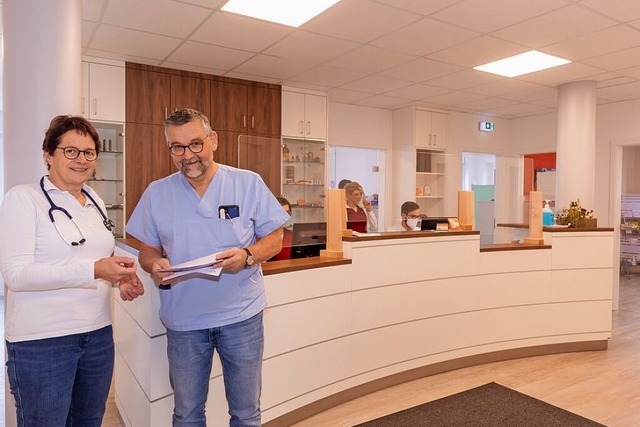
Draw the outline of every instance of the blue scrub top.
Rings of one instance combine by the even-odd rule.
[[[172,266],[177,264],[234,247],[247,247],[254,243],[257,237],[264,237],[283,225],[290,218],[257,173],[218,164],[218,169],[204,196],[200,197],[180,172],[151,183],[145,191],[129,220],[126,227],[127,232],[149,246],[163,247]],[[167,328],[179,331],[195,330],[221,326],[246,320],[267,307],[261,267],[257,265],[233,274],[224,271],[218,278],[206,277],[193,277],[173,284],[170,290],[160,290],[161,307],[159,316]],[[239,217],[230,219],[220,219],[219,206],[236,205],[239,209]]]

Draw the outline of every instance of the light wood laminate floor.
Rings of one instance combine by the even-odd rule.
[[[640,300],[640,274],[632,274],[630,281],[621,276],[620,299],[620,309],[613,313],[613,337],[608,350],[543,356],[499,362],[461,369],[417,380],[367,395],[333,408],[294,425],[296,427],[331,427],[350,426],[493,381],[573,412],[611,427],[625,427],[640,426]],[[112,393],[109,399],[103,427],[119,427],[124,426],[118,416]]]

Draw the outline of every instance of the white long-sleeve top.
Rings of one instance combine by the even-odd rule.
[[[5,337],[8,342],[15,342],[62,336],[91,331],[112,324],[109,306],[110,282],[94,278],[94,262],[113,253],[115,244],[113,234],[105,228],[102,217],[89,199],[83,207],[71,193],[57,189],[45,176],[44,187],[55,204],[67,210],[72,217],[72,222],[63,212],[55,211],[54,216],[59,232],[51,221],[49,215],[50,206],[38,183],[16,186],[7,192],[0,207],[0,268],[6,287]],[[85,189],[106,213],[104,203],[92,189],[85,185]],[[81,238],[78,228],[86,240],[82,246],[72,246],[65,242],[61,235],[69,241],[77,241]]]

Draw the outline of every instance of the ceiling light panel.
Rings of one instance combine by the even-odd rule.
[[[514,77],[566,64],[572,62],[568,60],[533,50],[497,61],[474,67],[477,70],[500,75],[507,77]]]
[[[340,0],[271,0],[267,1],[263,0],[229,0],[222,8],[222,10],[247,16],[294,27],[298,27],[324,11],[338,2]]]

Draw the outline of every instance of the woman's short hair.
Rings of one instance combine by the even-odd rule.
[[[401,214],[405,214],[405,215],[420,208],[420,207],[416,202],[410,201],[405,201],[401,206]]]
[[[290,213],[292,210],[290,202],[285,198],[283,197],[277,197],[277,199],[281,206],[287,206],[289,210]]]
[[[79,116],[64,115],[60,115],[53,118],[46,131],[41,150],[53,156],[57,148],[63,135],[70,131],[75,131],[83,135],[89,135],[94,142],[96,151],[98,154],[102,148],[99,140],[99,136],[93,125],[89,121],[83,117]]]
[[[345,185],[344,189],[347,196],[353,193],[354,191],[359,190],[363,192],[364,193],[363,187],[357,182],[353,181]]]

